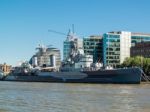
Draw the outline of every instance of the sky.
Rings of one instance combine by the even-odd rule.
[[[40,44],[49,45],[53,45],[53,47],[59,48],[62,54],[63,42],[66,38],[66,36],[50,32],[47,30],[50,29],[67,34],[73,23],[75,27],[75,33],[81,38],[85,36],[96,35],[101,35],[104,33],[111,31],[119,31],[123,30],[124,31],[139,32],[150,33],[150,0],[0,0],[0,62],[1,64],[5,62],[8,64],[15,66],[20,61],[29,60],[34,53],[36,52],[35,48]]]

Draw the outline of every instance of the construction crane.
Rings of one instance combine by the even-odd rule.
[[[57,34],[68,36],[64,33],[53,30],[49,29],[48,32],[58,33]]]
[[[70,28],[68,34],[57,31],[50,29],[48,29],[48,32],[56,33],[61,35],[70,36],[74,36],[74,24],[72,24],[72,34]]]
[[[68,34],[67,34],[53,30],[49,29],[48,32],[50,32],[58,34],[67,36],[67,40],[70,42],[71,46],[70,52],[68,58],[66,59],[67,61],[70,60],[70,63],[74,62],[79,61],[79,57],[80,55],[77,48],[77,43],[74,39],[78,38],[77,37],[74,33],[74,25],[72,25],[72,33],[70,29],[69,30]]]

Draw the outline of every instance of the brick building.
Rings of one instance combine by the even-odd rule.
[[[146,42],[136,43],[135,46],[131,47],[131,51],[130,49],[131,53],[131,57],[138,56],[142,56],[146,58],[150,58],[150,41],[148,42]]]
[[[11,65],[7,65],[5,62],[4,64],[0,64],[0,70],[1,70],[6,74],[10,73],[11,67]]]

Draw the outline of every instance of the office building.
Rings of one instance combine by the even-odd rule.
[[[30,63],[31,61],[32,66],[49,67],[55,67],[56,69],[60,69],[59,68],[61,65],[61,59],[60,50],[56,48],[51,47],[47,47],[43,46],[40,45],[40,46],[36,48],[38,50],[34,56],[33,54],[33,58],[32,56]]]
[[[102,52],[103,54],[102,41],[102,36],[100,36],[92,35],[92,36],[85,38],[83,38],[83,42],[84,52],[85,55],[92,55],[93,57],[93,62],[102,62],[102,56],[103,58]]]
[[[117,32],[109,32],[104,34],[103,37],[103,60],[104,66],[114,66],[114,67],[121,64],[126,59],[124,58],[130,57],[130,53],[131,41],[131,32],[121,31]]]
[[[70,58],[71,49],[75,49],[80,50],[78,49],[83,49],[83,39],[81,39],[77,37],[74,35],[69,35],[65,41],[63,43],[63,59],[64,61],[68,59],[69,56]]]
[[[131,46],[135,46],[136,43],[145,42],[150,41],[150,34],[142,33],[131,33],[131,44],[132,42]]]

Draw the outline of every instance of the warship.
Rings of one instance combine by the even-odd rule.
[[[126,84],[140,84],[141,80],[141,70],[138,68],[127,68],[125,69],[115,69],[107,70],[85,71],[67,71],[51,72],[39,71],[27,73],[12,73],[9,75],[2,78],[1,79],[5,81],[16,81],[33,82],[55,82],[72,83],[109,83]]]
[[[109,66],[105,66],[101,63],[99,62],[93,63],[93,56],[91,55],[85,55],[83,50],[82,48],[78,48],[77,45],[76,41],[74,41],[74,37],[70,34],[68,38],[71,44],[71,49],[70,49],[68,57],[62,63],[60,67],[56,67],[56,57],[54,56],[50,56],[51,60],[51,66],[35,67],[31,67],[29,63],[24,63],[19,67],[14,68],[10,74],[1,78],[1,80],[8,81],[17,81],[36,82],[52,82],[71,83],[103,83],[132,84],[140,84],[142,75],[141,69],[139,68],[117,68],[115,69]],[[38,60],[34,60],[35,64],[36,65]],[[44,51],[46,50],[42,50],[40,51]],[[33,58],[36,59],[38,58]]]

